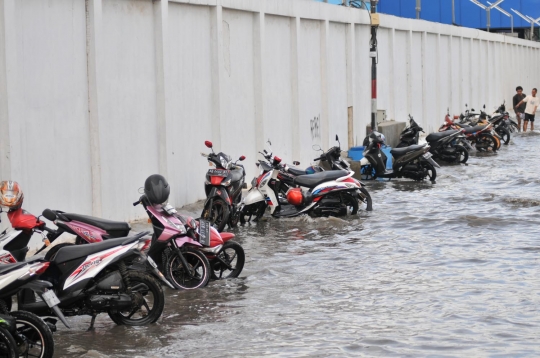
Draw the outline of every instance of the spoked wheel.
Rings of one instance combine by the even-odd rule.
[[[17,332],[25,341],[24,347],[20,345],[19,357],[30,357],[49,358],[53,357],[54,351],[54,344],[53,335],[47,324],[39,317],[32,313],[24,311],[14,311],[9,314],[16,319]]]
[[[229,206],[221,199],[213,199],[212,203],[210,208],[205,207],[203,210],[203,216],[202,214],[203,219],[210,221],[215,228],[220,232],[222,232],[228,222],[230,213]]]
[[[360,204],[360,205],[364,206],[365,204],[365,210],[367,211],[371,211],[373,210],[372,205],[372,200],[371,196],[365,187],[363,187],[359,189],[358,196],[358,200]]]
[[[376,172],[375,168],[370,165],[366,165],[361,168],[361,179],[364,180],[373,180],[377,178]]]
[[[210,278],[210,263],[203,253],[195,249],[188,247],[182,253],[183,256],[189,267],[184,267],[182,260],[176,252],[172,252],[167,261],[165,271],[166,277],[177,289],[194,289],[206,286]]]
[[[5,327],[0,326],[0,358],[18,358],[19,356],[17,349],[17,345],[13,337],[9,331]]]
[[[223,246],[222,250],[219,253],[211,262],[212,270],[212,279],[222,279],[238,277],[242,270],[245,262],[245,254],[241,245],[236,242],[231,240],[226,242]]]
[[[506,145],[508,145],[510,141],[511,136],[509,130],[503,127],[499,127],[496,131],[499,135],[501,138],[502,142]]]
[[[435,183],[436,177],[437,176],[435,167],[430,163],[422,160],[420,163],[426,174],[424,178],[422,180],[426,179],[426,178],[432,182],[433,183]]]
[[[455,148],[456,158],[456,162],[459,163],[465,164],[467,162],[469,157],[469,153],[466,148],[460,145],[455,145],[454,148]]]
[[[477,150],[483,152],[496,152],[497,148],[497,142],[495,138],[490,134],[482,134],[478,139],[476,146]]]
[[[109,310],[108,313],[110,317],[116,324],[121,325],[138,326],[145,325],[156,322],[163,312],[165,302],[164,293],[160,284],[153,277],[146,273],[134,271],[128,271],[129,279],[132,291],[131,295],[132,299],[132,307],[123,311],[115,310]]]
[[[347,215],[355,215],[358,213],[358,209],[359,205],[358,200],[354,196],[349,193],[341,193],[340,196],[341,201],[345,206],[347,210]]]
[[[267,206],[266,202],[262,201],[254,204],[246,205],[242,210],[240,217],[240,221],[242,225],[248,222],[253,221],[258,221],[264,214],[266,210]]]

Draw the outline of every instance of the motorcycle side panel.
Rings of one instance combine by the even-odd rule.
[[[416,151],[408,153],[400,157],[396,160],[395,161],[393,167],[394,171],[399,171],[400,168],[409,162],[414,160],[423,155],[424,153],[424,149],[421,149]]]
[[[131,244],[119,246],[87,256],[87,257],[68,277],[65,281],[63,287],[63,291],[79,282],[95,277],[98,274],[114,260],[127,252],[134,247],[138,243],[133,243]]]
[[[81,222],[75,221],[71,221],[63,223],[68,226],[70,229],[89,243],[94,243],[103,241],[103,236],[108,234],[107,232],[99,228]]]
[[[250,205],[256,203],[261,202],[265,200],[263,195],[258,189],[254,188],[248,192],[248,193],[244,200],[244,204],[246,205]]]
[[[176,244],[180,247],[184,246],[186,244],[190,244],[196,246],[202,247],[202,245],[198,242],[194,240],[188,236],[183,236],[175,239]]]
[[[186,233],[185,227],[179,219],[173,215],[170,215],[163,210],[159,208],[152,206],[147,206],[147,210],[163,225],[163,229],[160,235],[157,239],[157,241],[165,242],[169,240],[172,236]],[[181,228],[179,229],[174,227],[166,221],[168,220]]]
[[[11,242],[12,241],[22,233],[22,231],[20,230],[12,230],[8,232],[7,232],[2,235],[0,235],[0,250],[4,248],[4,246]]]

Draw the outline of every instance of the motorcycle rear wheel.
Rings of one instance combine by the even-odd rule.
[[[19,356],[17,349],[17,345],[12,335],[6,328],[0,327],[0,352],[2,352],[2,356],[6,358],[18,358]]]
[[[20,357],[29,357],[52,358],[54,354],[54,343],[53,334],[49,327],[41,318],[34,314],[26,311],[13,311],[8,314],[16,319],[17,333],[25,338],[27,345],[25,352],[19,352]]]
[[[250,221],[258,221],[264,214],[266,210],[267,206],[266,202],[263,201],[256,203],[245,206],[240,214],[240,221],[242,225]]]
[[[436,177],[437,175],[435,167],[430,163],[422,160],[420,163],[421,166],[426,170],[427,170],[427,175],[422,180],[426,179],[427,178],[433,183],[435,183]]]
[[[224,200],[220,199],[214,199],[210,208],[203,208],[203,219],[210,221],[215,228],[220,232],[222,232],[229,221],[230,211],[228,204]]]
[[[212,279],[219,280],[217,279],[237,278],[242,271],[245,261],[245,254],[241,245],[234,241],[230,240],[225,243],[222,249],[217,256],[220,258],[214,258],[211,262],[212,270]],[[231,268],[228,267],[219,260],[220,259],[227,263]]]
[[[124,311],[111,310],[107,311],[109,316],[117,325],[140,326],[154,323],[161,317],[165,303],[165,299],[163,290],[160,284],[150,275],[146,273],[137,271],[128,271],[129,278],[133,294],[138,294],[142,296],[142,305],[138,307],[133,307]]]
[[[178,289],[195,289],[205,287],[208,283],[210,276],[211,266],[206,256],[201,251],[188,247],[182,253],[183,257],[194,272],[192,276],[184,266],[180,257],[173,250],[167,260],[165,268],[165,274],[168,281]]]
[[[507,145],[509,144],[511,136],[509,130],[503,127],[501,127],[496,130],[504,144]]]
[[[468,160],[469,156],[469,153],[465,147],[460,145],[455,145],[454,147],[457,154],[456,162],[459,163],[465,164]]]
[[[492,152],[496,152],[498,147],[497,144],[495,137],[490,134],[481,134],[479,138],[478,137],[478,142],[482,143],[484,147],[478,148],[478,146],[477,145],[477,150],[481,152],[487,152],[491,151]]]
[[[341,202],[346,206],[347,210],[347,215],[355,215],[358,213],[359,203],[357,199],[352,195],[344,192],[340,194],[340,196]]]

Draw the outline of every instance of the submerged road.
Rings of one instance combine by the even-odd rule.
[[[95,332],[86,332],[90,317],[69,318],[74,327],[70,330],[60,326],[55,336],[57,357],[175,357],[197,355],[208,357],[239,356],[335,356],[350,355],[381,356],[539,356],[540,349],[540,133],[516,135],[509,146],[503,146],[498,154],[472,155],[467,166],[445,166],[439,170],[436,184],[406,181],[372,182],[367,184],[374,201],[374,211],[345,219],[320,219],[268,220],[236,230],[237,240],[245,247],[247,263],[239,279],[209,283],[207,288],[191,292],[167,291],[165,313],[158,323],[147,327],[118,327],[105,315],[98,316]]]

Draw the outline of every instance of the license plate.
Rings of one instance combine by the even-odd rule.
[[[432,154],[428,152],[426,153],[424,153],[423,156],[425,159],[430,159],[432,156]]]
[[[208,221],[200,219],[199,224],[199,243],[200,243],[204,246],[210,247],[210,231],[211,223]]]
[[[209,168],[208,173],[211,176],[215,176],[226,177],[229,175],[229,171],[228,170],[218,169],[210,169]]]
[[[47,290],[47,291],[43,293],[42,298],[50,308],[57,305],[61,302],[52,290]]]
[[[157,268],[157,265],[152,258],[148,256],[147,259],[148,263],[154,268]]]

